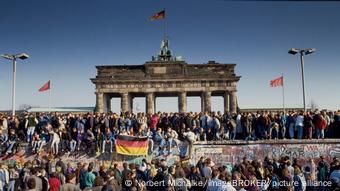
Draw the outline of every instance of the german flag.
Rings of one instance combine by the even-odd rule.
[[[155,20],[164,19],[165,17],[165,10],[163,10],[159,12],[150,17],[150,19],[151,21]]]
[[[117,139],[116,140],[116,152],[120,154],[127,155],[147,155],[148,151],[148,137],[138,137],[123,135],[118,135]]]

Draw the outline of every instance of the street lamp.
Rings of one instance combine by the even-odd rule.
[[[22,53],[20,54],[13,55],[11,54],[6,54],[0,55],[4,58],[10,60],[12,60],[13,66],[13,78],[12,95],[12,116],[15,116],[15,98],[16,78],[16,59],[18,58],[22,60],[29,58],[29,57],[26,53]]]
[[[301,68],[302,74],[302,80],[303,96],[303,103],[304,111],[306,111],[306,104],[305,100],[306,102],[305,91],[305,85],[304,68],[304,55],[307,55],[312,53],[316,51],[316,49],[315,48],[301,49],[296,48],[292,48],[287,52],[290,54],[294,55],[298,53],[300,53]]]

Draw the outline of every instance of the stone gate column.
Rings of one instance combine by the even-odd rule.
[[[156,99],[156,95],[154,93],[154,113],[158,112],[157,111],[156,104],[157,106],[156,102],[157,104]]]
[[[153,92],[150,92],[146,93],[146,113],[149,114],[154,114],[155,112],[155,97]]]
[[[204,112],[211,112],[211,93],[210,91],[206,91],[202,94],[204,94]]]
[[[132,113],[133,111],[133,101],[134,97],[130,94],[128,96],[128,105],[129,103],[128,107],[128,111]]]
[[[236,99],[236,91],[233,91],[229,93],[229,99],[230,113],[236,113],[237,106]]]
[[[185,113],[187,109],[187,93],[185,92],[180,92],[178,96],[178,109],[179,113]]]
[[[104,97],[104,112],[107,113],[111,111],[111,96],[108,94],[104,94],[103,99]]]
[[[204,103],[204,93],[202,92],[200,97],[201,101],[201,112],[205,112]]]
[[[229,111],[229,92],[224,92],[223,98],[224,102],[224,113],[230,112]]]
[[[123,93],[121,93],[121,111],[124,113],[129,111],[129,104],[130,106],[129,101],[129,93],[125,92]]]
[[[96,92],[96,112],[103,113],[104,111],[104,97],[103,99],[104,94],[101,92]]]

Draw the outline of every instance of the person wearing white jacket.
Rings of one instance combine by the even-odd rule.
[[[58,154],[60,139],[59,134],[52,130],[50,133],[51,135],[52,133],[52,142],[51,147],[53,155],[54,154]]]

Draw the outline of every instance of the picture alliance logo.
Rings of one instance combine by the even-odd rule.
[[[329,187],[333,184],[332,183],[331,181],[309,181],[311,180],[305,181],[301,181],[303,182],[297,181],[280,181],[262,180],[232,180],[230,184],[234,187],[244,186],[245,187],[267,187],[270,185],[273,187],[295,187],[300,185],[301,184],[304,186],[323,187]],[[221,186],[226,185],[226,182],[220,181],[218,182],[209,182],[208,185],[211,186]]]

